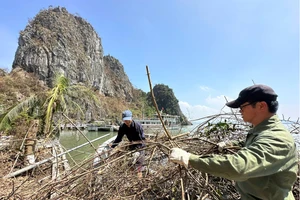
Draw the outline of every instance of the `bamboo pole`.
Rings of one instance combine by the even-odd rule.
[[[63,155],[62,156],[62,160],[64,167],[65,171],[70,171],[70,169],[71,169],[66,156],[65,154]],[[62,152],[64,151],[61,145],[58,146],[58,147],[61,153]]]
[[[153,102],[157,113],[160,120],[164,129],[165,133],[170,140],[172,139],[172,138],[165,126],[165,125],[160,114],[160,112],[157,105],[153,91],[152,86],[151,80],[150,78],[150,74],[148,68],[148,66],[146,66],[147,73],[149,85],[150,86],[150,90],[152,97]]]
[[[18,160],[20,153],[21,153],[25,143],[25,141],[29,132],[29,129],[28,129],[25,135],[25,136],[22,141],[21,145],[19,149],[19,151],[16,156],[16,158],[14,162],[12,167],[11,168],[10,172],[12,172]]]
[[[51,161],[57,157],[59,157],[65,154],[82,147],[93,142],[103,138],[111,134],[105,134],[105,135],[88,142],[87,142],[83,144],[68,150],[55,156],[49,158],[25,167],[12,173],[8,174],[2,178],[9,178],[14,177],[27,171],[36,167],[49,161]]]

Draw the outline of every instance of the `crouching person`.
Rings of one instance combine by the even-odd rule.
[[[128,140],[133,143],[129,146],[130,151],[135,151],[132,155],[133,159],[133,163],[135,167],[138,172],[138,176],[142,178],[142,173],[144,161],[144,150],[137,150],[144,147],[145,145],[145,137],[143,129],[140,123],[137,122],[132,119],[132,112],[129,110],[124,110],[126,111],[122,112],[122,117],[123,123],[120,127],[118,131],[118,134],[116,138],[111,146],[113,148],[117,146],[122,140],[124,135],[126,135],[128,139]]]

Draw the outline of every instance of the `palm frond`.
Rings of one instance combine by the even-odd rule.
[[[0,130],[5,130],[10,127],[11,124],[14,118],[16,118],[20,113],[26,109],[28,109],[34,107],[39,102],[37,96],[35,95],[33,96],[32,96],[18,104],[10,108],[7,112],[3,113],[0,117]]]
[[[46,112],[45,123],[45,127],[46,133],[49,133],[51,128],[51,123],[53,115],[54,112],[58,110],[57,109],[61,107],[65,107],[65,102],[63,99],[63,97],[66,92],[69,85],[68,79],[63,75],[62,74],[57,76],[56,77],[55,86],[50,92],[49,96],[45,102],[44,106],[46,106],[47,107]]]

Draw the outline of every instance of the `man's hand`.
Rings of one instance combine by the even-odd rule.
[[[172,148],[171,150],[170,159],[172,162],[177,163],[184,166],[184,167],[188,168],[189,158],[190,157],[190,153],[187,152],[181,149],[177,148]]]
[[[222,152],[223,151],[225,146],[226,146],[226,143],[222,141],[222,142],[217,143],[219,153],[220,152]]]

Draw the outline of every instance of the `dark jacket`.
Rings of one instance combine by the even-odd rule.
[[[113,143],[112,148],[116,147],[117,146],[119,142],[121,142],[124,135],[126,135],[129,141],[132,142],[137,142],[145,140],[145,137],[144,132],[142,126],[138,123],[133,120],[129,128],[124,122],[121,126],[120,126],[117,137]],[[142,143],[138,144],[133,144],[129,146],[130,150],[135,150],[133,149],[144,147],[145,145],[143,141]]]

